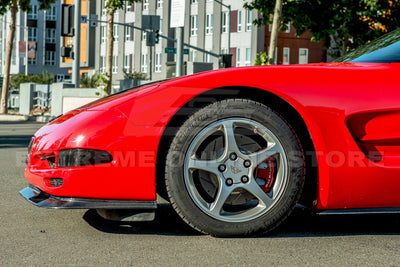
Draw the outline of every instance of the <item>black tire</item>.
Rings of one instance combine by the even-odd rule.
[[[286,121],[273,111],[264,105],[253,101],[242,99],[229,99],[212,104],[202,109],[189,118],[180,128],[172,142],[167,155],[165,172],[167,193],[174,209],[185,222],[195,229],[203,233],[221,237],[258,235],[270,231],[278,225],[290,214],[300,197],[304,181],[305,166],[303,153],[298,138]]]

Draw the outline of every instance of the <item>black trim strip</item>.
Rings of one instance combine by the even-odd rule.
[[[26,200],[35,205],[39,207],[61,209],[156,209],[157,205],[156,201],[143,201],[121,200],[97,199],[81,198],[59,197],[50,195],[43,191],[37,188],[31,186],[25,188],[19,192]]]
[[[400,214],[400,207],[391,207],[387,208],[370,208],[350,209],[345,209],[327,210],[317,211],[316,214],[319,215],[356,215],[361,214],[359,215],[366,214]]]

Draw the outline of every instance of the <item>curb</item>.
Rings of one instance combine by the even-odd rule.
[[[39,116],[21,115],[0,115],[0,121],[22,121],[39,122],[46,123],[50,121],[50,120],[54,118],[53,116]]]

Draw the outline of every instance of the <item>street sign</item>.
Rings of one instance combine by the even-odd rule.
[[[185,13],[185,0],[171,0],[171,5],[170,26],[171,28],[184,27]]]
[[[168,54],[176,54],[177,49],[173,47],[168,47],[166,48],[165,49],[165,53]],[[189,54],[189,49],[184,49],[184,54],[187,55]]]
[[[90,27],[93,28],[97,27],[98,23],[97,21],[98,19],[98,15],[96,14],[90,14]]]

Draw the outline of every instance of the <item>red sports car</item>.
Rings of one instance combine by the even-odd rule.
[[[157,82],[101,99],[59,117],[41,128],[34,136],[29,147],[29,161],[24,175],[31,185],[20,192],[30,202],[40,207],[97,209],[102,216],[113,219],[152,220],[156,206],[156,193],[167,199],[182,219],[198,231],[216,236],[237,236],[261,234],[271,230],[285,220],[297,204],[305,205],[322,214],[400,212],[400,29],[344,57],[341,62],[305,65],[246,67],[213,71],[171,80]],[[126,210],[134,210],[134,214],[125,219]]]

